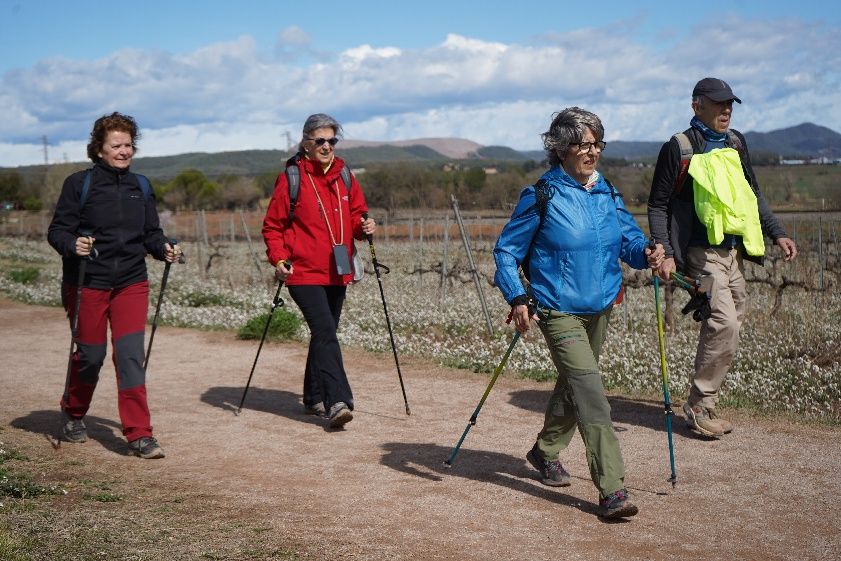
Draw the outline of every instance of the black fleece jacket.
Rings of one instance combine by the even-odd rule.
[[[84,207],[80,209],[80,200],[85,171],[76,172],[66,178],[47,235],[49,244],[63,257],[63,282],[75,285],[78,281],[78,268],[80,259],[75,252],[76,238],[88,231],[95,239],[94,247],[99,254],[86,265],[84,287],[107,289],[124,287],[147,279],[145,259],[147,253],[159,260],[164,260],[164,244],[168,241],[160,227],[153,193],[146,199],[137,177],[128,171],[110,167],[100,162],[93,166],[90,185]]]

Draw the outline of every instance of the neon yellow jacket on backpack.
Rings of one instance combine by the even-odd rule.
[[[732,148],[723,148],[692,156],[688,172],[692,176],[694,185],[694,203],[696,212],[702,224],[706,225],[709,244],[716,245],[722,242],[725,234],[741,235],[746,252],[752,256],[764,255],[765,246],[760,222],[756,196],[744,176],[738,152]]]

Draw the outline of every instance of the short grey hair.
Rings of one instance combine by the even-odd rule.
[[[336,137],[341,138],[343,134],[343,130],[341,125],[336,119],[329,115],[322,113],[318,113],[309,116],[303,125],[302,138],[301,142],[299,144],[299,151],[303,151],[303,143],[305,139],[309,138],[312,132],[320,128],[328,127],[332,128]]]
[[[541,135],[550,166],[559,165],[569,149],[569,145],[577,143],[581,141],[587,128],[591,130],[597,141],[602,141],[604,137],[604,128],[599,117],[593,113],[577,107],[570,107],[554,114],[549,130]]]

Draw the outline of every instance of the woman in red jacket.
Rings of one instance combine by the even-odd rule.
[[[334,150],[342,131],[341,125],[327,114],[315,114],[306,119],[298,152],[286,165],[297,166],[300,179],[299,191],[293,210],[286,173],[280,173],[276,181],[274,193],[265,217],[262,231],[269,261],[276,267],[275,276],[286,283],[291,296],[300,309],[311,332],[304,382],[303,399],[307,413],[328,416],[330,428],[340,428],[352,419],[353,397],[344,367],[336,331],[338,326],[347,286],[353,279],[351,260],[354,239],[362,240],[366,235],[375,233],[376,225],[372,219],[363,217],[367,212],[367,204],[357,181],[351,174],[348,186],[341,177],[345,162],[336,156]]]

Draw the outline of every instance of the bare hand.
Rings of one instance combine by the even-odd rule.
[[[649,247],[645,248],[645,253],[649,267],[653,269],[659,269],[665,258],[665,253],[662,244],[656,244],[654,251]]]
[[[511,315],[516,330],[522,334],[526,334],[530,327],[530,319],[538,320],[538,316],[534,313],[530,318],[529,313],[529,307],[524,304],[512,306]]]
[[[165,254],[165,262],[173,263],[178,260],[182,255],[182,250],[178,244],[172,245],[168,242],[164,244]]]
[[[294,269],[292,264],[282,259],[277,265],[275,271],[275,278],[280,281],[285,281],[294,273]]]
[[[362,230],[365,235],[372,235],[376,230],[376,223],[372,218],[368,217],[367,219],[365,218],[362,219]]]
[[[792,261],[796,257],[798,252],[796,246],[795,242],[789,238],[784,237],[776,239],[776,244],[782,249],[783,253],[784,261]]]
[[[655,272],[661,279],[665,281],[669,281],[671,273],[676,271],[675,261],[673,257],[664,257],[664,258],[658,268]]]
[[[75,246],[75,251],[77,255],[82,257],[90,255],[96,238],[89,236],[81,236],[76,239]]]

